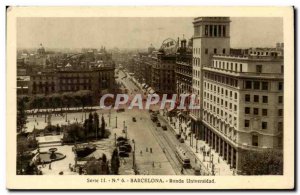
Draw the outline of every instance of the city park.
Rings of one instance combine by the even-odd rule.
[[[111,128],[112,119],[109,113],[108,124],[104,118],[103,113],[100,117],[93,104],[91,91],[84,90],[74,93],[70,93],[43,95],[18,97],[17,116],[17,174],[46,174],[57,173],[57,171],[52,171],[54,162],[57,164],[57,168],[64,166],[63,171],[58,171],[58,174],[118,174],[120,165],[119,150],[117,150],[117,138],[122,139],[124,136],[124,128],[121,133],[117,127],[117,114],[114,119],[116,127]],[[124,137],[123,143],[118,145],[123,149],[131,146]],[[126,150],[122,155],[132,151]],[[117,137],[117,133],[121,135]]]

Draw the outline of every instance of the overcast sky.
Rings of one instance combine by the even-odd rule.
[[[178,37],[182,38],[183,34],[186,38],[190,38],[193,34],[193,26],[192,24],[193,18],[18,18],[17,23],[17,48],[37,48],[41,42],[47,48],[99,48],[103,46],[110,48],[116,47],[121,48],[147,48],[151,43],[158,49],[165,38],[176,38]],[[283,42],[283,22],[282,18],[231,18],[231,47],[274,47],[276,42]]]

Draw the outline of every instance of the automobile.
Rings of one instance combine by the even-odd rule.
[[[127,152],[121,151],[119,153],[120,158],[121,157],[129,157],[129,154]]]
[[[180,134],[176,134],[176,138],[179,139],[180,139],[181,135]]]
[[[166,131],[167,129],[168,128],[164,125],[163,124],[162,129]]]
[[[157,122],[157,127],[161,127],[161,126],[160,122]]]
[[[201,175],[201,168],[199,167],[195,167],[194,170],[194,175]]]
[[[180,143],[184,143],[184,139],[182,138],[179,139]]]
[[[126,147],[126,151],[125,149],[126,152],[131,152],[132,150],[132,146],[129,144],[127,143],[122,146]]]
[[[118,142],[123,141],[127,141],[127,139],[121,136],[117,138],[117,140]]]
[[[117,146],[121,146],[127,143],[126,141],[122,140],[117,142]]]
[[[132,121],[135,122],[136,122],[136,118],[134,117],[132,117]]]
[[[124,108],[121,108],[117,109],[117,112],[125,112],[125,109]]]

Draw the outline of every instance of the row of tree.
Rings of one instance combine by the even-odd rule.
[[[241,166],[242,174],[245,175],[282,175],[283,173],[283,155],[282,151],[278,150],[270,149],[266,149],[268,150],[256,151],[252,151],[250,150],[244,151],[242,156],[241,157]]]
[[[91,106],[93,102],[92,91],[88,90],[81,90],[74,93],[74,92],[55,93],[47,95],[37,95],[29,97],[22,97],[28,100],[27,108],[30,109],[40,109],[45,108],[49,109],[54,108],[65,108],[69,109],[71,107],[82,107],[83,109],[87,106]]]
[[[66,114],[68,112],[70,107],[80,107],[84,110],[86,106],[91,106],[93,102],[92,101],[92,91],[88,90],[82,90],[74,93],[68,92],[67,92],[60,94],[56,93],[47,95],[47,96],[43,95],[27,96],[19,96],[17,99],[17,132],[19,132],[24,131],[26,126],[27,118],[26,110],[31,109],[38,109],[38,111],[43,108],[50,109],[60,108],[62,113],[64,107],[65,109]]]

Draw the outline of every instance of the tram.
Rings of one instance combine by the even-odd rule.
[[[186,155],[186,152],[180,147],[176,147],[176,156],[180,162],[182,164],[183,168],[189,168],[191,167],[190,160]]]

